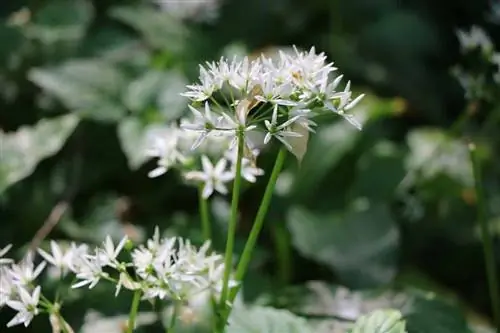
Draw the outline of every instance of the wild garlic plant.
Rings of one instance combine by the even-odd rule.
[[[205,242],[201,248],[194,247],[189,241],[179,238],[162,238],[157,227],[152,238],[137,247],[125,237],[115,244],[108,235],[101,246],[93,248],[85,244],[72,244],[65,246],[52,241],[49,250],[38,249],[39,259],[32,253],[19,263],[4,257],[10,246],[0,251],[0,307],[8,306],[18,313],[7,325],[29,325],[34,317],[43,313],[48,314],[52,325],[65,333],[73,332],[61,315],[62,299],[48,300],[37,280],[48,265],[47,273],[60,279],[71,279],[71,289],[93,288],[100,283],[110,283],[115,286],[115,296],[124,290],[133,291],[133,298],[127,326],[127,333],[133,332],[140,302],[157,300],[171,303],[174,310],[167,331],[174,329],[179,311],[202,294],[210,295],[214,319],[213,332],[224,333],[234,305],[270,204],[275,185],[288,153],[295,155],[299,160],[303,157],[309,135],[319,125],[313,120],[320,115],[338,114],[360,130],[362,125],[348,112],[362,99],[363,94],[354,98],[348,81],[341,89],[342,75],[337,75],[332,63],[327,63],[325,53],[316,54],[314,47],[308,53],[295,49],[293,54],[280,53],[276,60],[263,56],[252,60],[248,58],[230,60],[223,58],[200,67],[199,83],[189,85],[183,95],[189,99],[190,116],[168,125],[153,137],[147,154],[157,159],[157,167],[149,172],[149,177],[158,177],[173,169],[180,171],[187,183],[199,187],[199,203]],[[240,192],[242,181],[255,183],[265,172],[256,165],[259,151],[274,143],[280,147],[252,228],[236,267],[232,266]],[[215,253],[211,247],[211,228],[208,200],[216,194],[231,195],[231,211],[224,256]]]
[[[276,182],[284,163],[288,151],[301,160],[305,152],[309,135],[319,125],[313,120],[320,116],[331,114],[339,115],[361,131],[362,126],[349,112],[364,96],[353,97],[349,81],[341,87],[342,75],[336,75],[337,68],[328,62],[325,53],[316,54],[314,46],[307,52],[299,51],[296,47],[291,55],[280,51],[278,58],[270,58],[263,55],[257,58],[229,59],[223,58],[200,66],[199,82],[187,86],[187,91],[182,95],[190,99],[191,117],[180,120],[179,124],[172,125],[163,135],[155,137],[149,154],[158,159],[158,167],[149,173],[151,177],[159,176],[173,166],[181,171],[186,181],[197,184],[200,188],[200,209],[205,237],[211,237],[207,200],[215,193],[228,194],[228,185],[232,183],[231,204],[231,215],[228,227],[225,255],[225,268],[221,298],[216,310],[220,320],[217,327],[217,332],[223,332],[235,298],[248,267],[252,253],[265,218]],[[270,144],[278,144],[280,148],[252,228],[236,268],[235,277],[237,284],[231,284],[232,258],[234,247],[241,181],[256,182],[258,176],[263,176],[263,170],[257,167],[258,152]],[[185,143],[192,143],[188,149]]]
[[[463,59],[461,64],[452,68],[452,72],[459,81],[465,91],[466,98],[470,101],[477,101],[484,100],[491,101],[498,98],[500,83],[500,51],[495,49],[495,45],[486,31],[478,26],[474,25],[468,30],[457,30],[457,34]]]
[[[189,241],[178,238],[162,238],[157,227],[154,234],[145,244],[134,246],[125,236],[116,245],[108,235],[102,245],[93,249],[88,245],[72,243],[65,247],[52,240],[49,252],[38,248],[42,260],[35,264],[35,253],[30,253],[19,263],[4,257],[11,246],[6,247],[0,251],[0,308],[6,306],[16,311],[17,315],[6,325],[9,327],[21,324],[28,327],[35,316],[44,313],[48,314],[53,325],[57,325],[63,333],[74,332],[61,315],[62,299],[51,301],[43,294],[40,284],[36,281],[48,265],[59,272],[59,278],[73,281],[71,288],[93,288],[101,282],[114,284],[116,297],[124,288],[133,291],[134,296],[129,319],[127,332],[133,331],[140,301],[153,302],[157,300],[171,302],[174,309],[173,318],[186,302],[207,292],[216,300],[220,299],[224,270],[223,257],[210,251],[210,241],[205,242],[200,248],[194,247]],[[236,282],[230,278],[229,286],[234,287]]]

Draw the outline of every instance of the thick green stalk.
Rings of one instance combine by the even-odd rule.
[[[134,330],[137,315],[140,301],[141,294],[141,290],[136,290],[134,294],[132,304],[130,310],[129,318],[127,326],[127,333],[132,333]]]
[[[229,280],[232,269],[232,262],[238,215],[239,195],[240,197],[241,177],[242,162],[244,147],[244,141],[243,132],[238,132],[238,141],[237,156],[235,176],[233,185],[231,205],[231,216],[228,228],[225,255],[225,268],[223,282],[223,287],[220,302],[220,309],[224,309],[229,295]]]
[[[237,281],[242,282],[248,268],[251,259],[252,253],[257,241],[270,205],[272,197],[278,177],[283,167],[287,153],[286,147],[282,147],[277,157],[269,180],[251,230],[236,270],[235,278]],[[231,303],[233,302],[242,283],[240,283],[237,287],[233,288],[230,294],[229,301]],[[230,315],[227,312],[226,318]]]
[[[211,226],[209,212],[208,204],[208,200],[204,198],[203,197],[202,192],[203,194],[203,186],[199,186],[199,208],[201,217],[202,227],[202,232],[204,240],[205,241],[211,240],[212,237],[211,232]]]
[[[475,190],[477,199],[478,211],[478,222],[480,226],[484,253],[484,257],[486,266],[486,270],[491,300],[494,321],[497,328],[497,332],[500,332],[500,299],[499,282],[496,273],[496,264],[494,256],[493,242],[488,225],[486,207],[486,200],[483,187],[480,166],[476,148],[474,144],[470,144],[469,147],[470,159],[472,166],[475,184]]]

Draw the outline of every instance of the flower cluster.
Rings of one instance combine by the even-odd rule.
[[[158,167],[149,174],[153,177],[161,175],[171,167],[181,165],[186,179],[204,183],[204,197],[208,197],[215,191],[225,194],[227,190],[225,184],[235,178],[235,157],[237,143],[243,140],[244,154],[242,177],[248,181],[253,182],[264,172],[254,165],[259,149],[273,141],[283,145],[291,152],[295,153],[294,141],[307,140],[307,132],[314,132],[317,124],[313,119],[318,116],[330,114],[338,114],[360,130],[362,125],[348,112],[362,99],[363,95],[353,98],[349,81],[344,87],[339,89],[343,75],[334,75],[337,69],[331,63],[327,63],[325,53],[316,54],[314,47],[308,52],[302,52],[294,48],[294,54],[280,52],[277,60],[264,56],[251,60],[247,57],[240,59],[234,58],[230,60],[223,58],[200,67],[199,83],[187,86],[188,90],[183,95],[191,100],[189,107],[192,117],[181,120],[179,125],[173,125],[162,136],[156,136],[149,155],[158,158]],[[214,164],[204,152],[210,146],[223,147],[227,152],[213,158],[218,160]],[[193,156],[198,156],[196,165],[203,170],[187,170]],[[189,153],[185,146],[185,142],[192,142]]]
[[[60,279],[70,274],[74,282],[71,288],[94,287],[102,280],[116,284],[116,296],[122,288],[140,292],[143,300],[161,299],[184,303],[200,294],[208,292],[217,299],[222,289],[222,277],[225,271],[222,256],[209,252],[210,243],[206,242],[201,248],[197,249],[188,241],[178,238],[161,238],[157,227],[154,236],[145,243],[131,251],[130,260],[120,260],[121,254],[128,243],[126,236],[116,245],[108,236],[101,246],[92,250],[85,244],[78,245],[73,243],[64,248],[55,242],[51,242],[51,251],[37,250],[44,259],[38,265],[34,265],[34,257],[32,253],[19,263],[14,263],[11,259],[3,258],[10,246],[0,250],[0,307],[7,306],[19,313],[7,324],[8,327],[20,324],[28,326],[34,317],[44,311],[59,318],[59,304],[53,304],[44,297],[36,280],[40,276],[47,264],[59,272]],[[236,286],[236,282],[230,280],[230,287]]]
[[[464,66],[455,66],[452,71],[459,81],[466,93],[467,99],[480,99],[494,97],[498,95],[498,91],[491,91],[490,86],[496,86],[500,85],[500,53],[495,48],[494,44],[485,30],[477,26],[472,26],[469,31],[458,30],[457,34],[460,44],[462,53],[466,58],[472,58],[472,63],[477,64],[472,66],[462,67]]]

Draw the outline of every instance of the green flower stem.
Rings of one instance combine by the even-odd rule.
[[[475,189],[478,206],[478,221],[480,225],[484,254],[485,264],[491,299],[494,322],[498,333],[500,329],[500,299],[499,282],[496,273],[495,262],[492,237],[489,230],[487,218],[486,205],[486,200],[483,186],[479,160],[477,153],[476,147],[472,142],[469,146],[470,159],[472,166],[475,184]]]
[[[273,230],[276,255],[278,272],[277,273],[278,278],[281,285],[287,285],[290,281],[292,266],[291,253],[290,238],[285,226],[283,223],[278,223],[273,226]]]
[[[127,326],[127,333],[132,333],[134,329],[140,301],[141,295],[141,291],[137,289],[134,293],[132,304],[130,310],[129,318]]]
[[[173,333],[175,332],[175,328],[178,315],[179,315],[180,303],[179,301],[175,301],[173,305],[173,307],[172,316],[171,316],[169,325],[166,331],[166,333]]]
[[[244,147],[244,133],[240,131],[237,135],[238,144],[235,176],[232,193],[231,208],[231,217],[228,229],[225,254],[225,268],[223,282],[223,287],[220,302],[220,309],[224,309],[229,295],[229,279],[232,268],[232,261],[236,230],[236,227],[238,219],[238,210],[240,191],[242,162]]]
[[[263,225],[264,220],[271,202],[272,197],[278,177],[283,167],[287,153],[286,147],[282,147],[277,157],[269,180],[251,230],[236,270],[235,279],[240,282],[242,282],[248,268],[251,259],[252,253]],[[241,283],[239,285],[231,290],[229,301],[231,304],[233,302],[239,290]],[[228,312],[226,318],[230,315]]]
[[[203,186],[199,186],[199,206],[201,218],[202,226],[202,232],[204,240],[205,241],[211,240],[212,237],[211,232],[211,226],[209,213],[208,202],[202,195],[203,191]]]

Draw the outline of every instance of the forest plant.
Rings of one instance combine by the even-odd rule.
[[[71,278],[75,280],[71,288],[94,287],[103,280],[116,285],[116,295],[124,288],[133,291],[134,295],[127,327],[128,332],[133,332],[140,301],[169,300],[174,310],[168,332],[175,328],[178,310],[192,298],[202,293],[210,293],[216,322],[213,330],[224,333],[234,303],[249,265],[253,250],[263,225],[276,183],[289,151],[300,161],[305,153],[309,134],[315,132],[315,117],[330,114],[340,115],[360,130],[362,125],[347,112],[361,100],[363,95],[353,98],[349,82],[339,91],[342,75],[334,75],[336,70],[323,53],[317,54],[313,47],[308,53],[295,49],[293,55],[280,52],[278,60],[262,56],[255,59],[224,59],[200,66],[199,83],[188,86],[183,95],[189,99],[192,116],[166,126],[164,130],[152,137],[150,156],[157,158],[157,167],[149,173],[149,177],[159,177],[173,167],[180,170],[185,180],[199,188],[201,218],[206,243],[198,249],[182,238],[161,238],[158,227],[153,237],[144,244],[135,247],[125,238],[115,245],[109,236],[102,245],[92,251],[86,244],[73,244],[65,249],[55,242],[51,242],[51,253],[38,250],[44,260],[35,266],[33,253],[18,264],[1,257],[8,251],[8,247],[0,252],[1,275],[2,291],[0,295],[0,307],[5,305],[19,312],[7,326],[20,324],[29,325],[33,317],[43,312],[55,317],[64,333],[72,331],[60,314],[61,300],[57,299],[53,302],[46,298],[36,280],[48,263],[58,271],[61,279]],[[265,172],[256,165],[259,151],[271,144],[278,144],[280,148],[253,225],[235,270],[232,265],[241,185],[243,180],[253,183]],[[229,185],[232,181],[231,213],[224,256],[214,253],[210,247],[211,227],[207,201],[216,193],[229,194]],[[129,254],[128,259],[121,259],[124,248]]]

